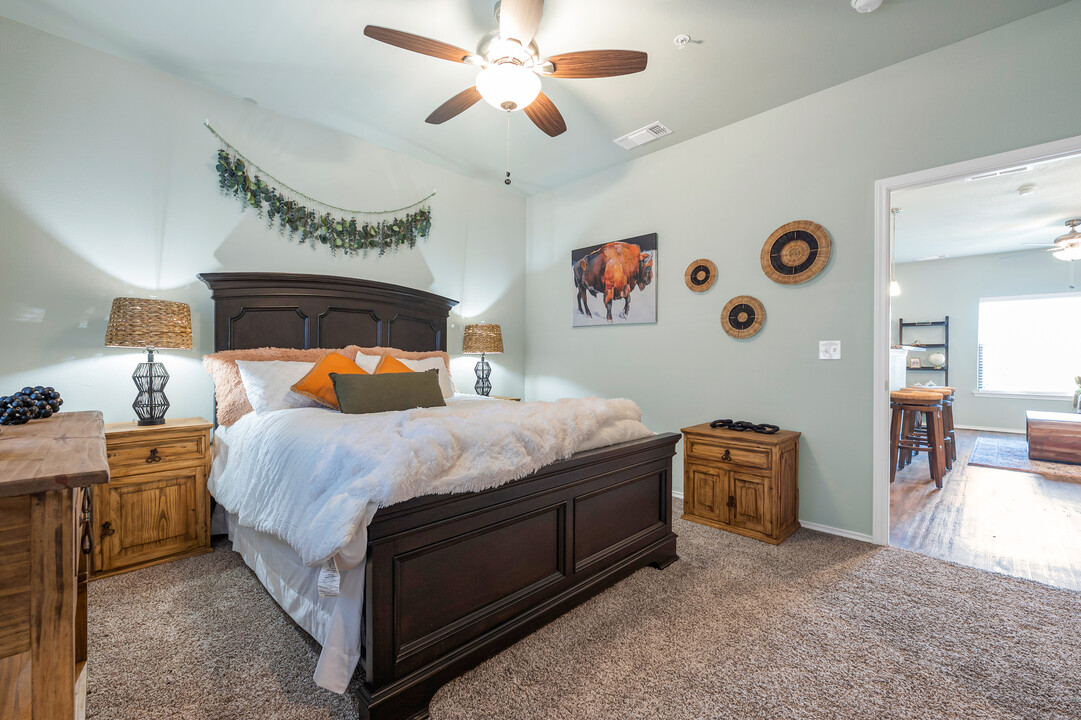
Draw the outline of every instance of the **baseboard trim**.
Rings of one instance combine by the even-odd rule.
[[[1016,434],[1025,434],[1025,429],[992,427],[971,425],[963,425],[959,424],[954,427],[958,429],[977,431]]]
[[[673,490],[672,494],[674,498],[679,500],[682,501],[684,500],[684,496],[683,492]]]
[[[834,527],[806,521],[801,519],[800,522],[801,527],[816,531],[848,538],[870,543],[874,543],[872,536],[868,534],[860,533]]]

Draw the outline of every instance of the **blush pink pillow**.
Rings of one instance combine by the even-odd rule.
[[[270,361],[317,362],[329,353],[347,351],[323,348],[309,349],[269,348],[226,351],[204,356],[203,363],[205,368],[211,376],[215,387],[217,422],[219,426],[229,426],[253,410],[248,400],[236,361]],[[355,350],[349,357],[355,356]]]
[[[449,354],[442,351],[428,351],[424,352],[406,351],[390,347],[362,347],[349,345],[342,352],[346,355],[352,357],[359,353],[372,356],[387,356],[399,359],[420,360],[435,357],[441,358],[449,371]]]

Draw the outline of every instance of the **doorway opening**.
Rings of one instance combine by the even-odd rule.
[[[1075,377],[1081,376],[1081,334],[1076,331],[1081,303],[1081,243],[1073,243],[1069,221],[1081,217],[1081,136],[876,182],[873,538],[878,541],[969,565],[1081,590],[1081,414],[1075,414]],[[891,397],[891,391],[916,387],[916,395]],[[1050,455],[1044,448],[1045,437],[1052,437]],[[899,418],[891,436],[891,417]]]

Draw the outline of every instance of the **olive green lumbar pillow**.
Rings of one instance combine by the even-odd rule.
[[[329,373],[341,411],[348,414],[361,414],[445,406],[445,402],[439,384],[438,369],[421,372],[412,372],[366,375]]]

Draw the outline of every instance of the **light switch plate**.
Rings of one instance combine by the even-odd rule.
[[[838,340],[833,340],[829,341],[819,341],[819,359],[826,360],[837,360],[841,359],[841,342]]]

